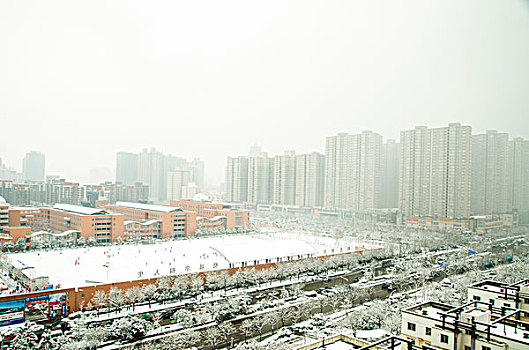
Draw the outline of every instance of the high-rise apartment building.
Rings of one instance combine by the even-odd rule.
[[[399,172],[399,144],[390,139],[383,143],[381,149],[381,186],[379,208],[398,208],[398,194]]]
[[[24,156],[23,163],[23,170],[24,180],[31,181],[44,182],[45,178],[45,154],[35,151],[31,151]]]
[[[154,147],[149,150],[144,148],[139,155],[138,172],[138,181],[149,186],[150,190],[149,199],[156,202],[163,201],[166,195],[165,172],[166,167],[164,155],[156,150]]]
[[[127,152],[118,152],[116,158],[116,181],[128,186],[134,185],[138,180],[138,166],[139,158],[138,154]]]
[[[511,176],[508,165],[508,158],[509,142],[507,133],[499,133],[494,130],[489,130],[486,134],[472,135],[472,160],[471,195],[471,215],[483,215],[507,213],[512,211],[512,203],[509,203],[509,196],[508,183]]]
[[[226,197],[228,201],[239,201],[244,202],[248,200],[248,158],[240,156],[241,157],[228,157],[227,161],[226,180],[227,192]]]
[[[258,156],[248,158],[248,202],[265,203],[270,203],[272,198],[272,192],[271,194],[273,175],[272,177],[273,169],[273,159],[268,157],[267,152],[261,152]]]
[[[323,205],[325,170],[325,158],[322,154],[315,152],[309,154],[297,155],[296,158],[296,168],[295,172],[296,176],[295,201],[294,205],[310,207],[322,207]]]
[[[519,221],[522,224],[529,224],[529,140],[525,140],[522,138],[515,138],[511,141],[509,141],[509,147],[508,164],[510,176],[508,186],[508,200],[514,210],[518,213]]]
[[[341,133],[336,136],[327,137],[326,141],[325,188],[325,208],[343,208],[355,210],[361,210],[369,208],[377,208],[379,203],[380,187],[380,156],[382,141],[382,135],[369,131],[365,131],[360,134],[350,135],[346,133]]]
[[[404,215],[436,216],[445,218],[466,217],[470,215],[471,148],[471,127],[452,122],[448,127],[435,128],[417,127],[413,130],[401,131],[399,194],[399,208]]]
[[[296,181],[296,157],[294,151],[285,151],[284,155],[275,156],[273,160],[272,187],[272,195],[271,202],[277,204],[294,205],[295,201]]]
[[[176,169],[178,170],[171,171],[167,173],[167,200],[179,200],[184,198],[183,193],[183,188],[188,186],[191,181],[191,173],[189,170],[181,169]]]

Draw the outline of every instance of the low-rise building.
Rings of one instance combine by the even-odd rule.
[[[219,230],[239,230],[246,231],[250,226],[250,215],[248,210],[242,210],[238,207],[232,207],[230,204],[201,201],[181,200],[170,200],[170,206],[180,208],[184,210],[195,212],[197,215],[197,227],[203,232],[207,232]]]
[[[480,301],[487,302],[497,307],[506,307],[520,309],[529,312],[529,278],[510,284],[488,280],[479,282],[471,285],[468,288],[468,295],[469,301]]]
[[[114,205],[108,205],[104,208],[110,212],[122,214],[127,221],[134,221],[140,224],[155,220],[161,222],[157,224],[152,223],[143,226],[148,227],[157,238],[164,239],[178,237],[190,237],[195,235],[197,214],[195,212],[187,211],[175,207],[147,204],[127,202],[118,202]],[[139,230],[139,226],[131,223],[128,223],[126,237],[134,237]],[[160,225],[159,232],[157,231],[156,225]]]
[[[529,323],[521,320],[529,315],[527,311],[509,307],[503,307],[499,308],[491,304],[475,300],[466,304],[459,306],[430,301],[402,310],[402,336],[413,341],[415,346],[428,345],[438,349],[483,350],[492,350],[529,349]]]
[[[49,213],[49,230],[54,233],[61,233],[66,231],[75,230],[80,231],[80,236],[87,240],[93,236],[97,242],[104,243],[109,243],[118,242],[123,240],[123,228],[124,216],[116,213],[110,213],[104,210],[85,207],[67,204],[55,204],[53,208],[44,210]]]

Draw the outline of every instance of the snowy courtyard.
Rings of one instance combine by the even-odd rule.
[[[275,232],[267,235],[242,235],[161,242],[147,245],[131,244],[113,246],[87,247],[48,251],[35,251],[24,253],[7,254],[8,261],[17,268],[25,268],[31,278],[47,276],[50,284],[66,288],[105,283],[117,282],[202,271],[208,271],[227,268],[231,266],[238,267],[243,260],[253,263],[276,262],[278,257],[292,256],[294,259],[309,256],[320,256],[354,250],[359,244],[352,242],[339,244],[333,239],[317,239],[311,236]]]

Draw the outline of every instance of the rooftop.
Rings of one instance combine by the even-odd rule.
[[[86,207],[74,205],[66,204],[54,204],[53,209],[69,212],[82,215],[105,215],[109,213],[105,211],[104,210]]]
[[[116,202],[116,206],[124,207],[134,209],[144,210],[149,211],[153,211],[167,213],[177,212],[181,212],[183,211],[179,208],[166,206],[138,203],[128,202]]]

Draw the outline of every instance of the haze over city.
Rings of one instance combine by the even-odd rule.
[[[456,121],[473,127],[474,134],[490,129],[508,133],[513,137],[529,137],[529,69],[529,5],[528,1],[356,2],[268,2],[261,4],[243,2],[116,2],[94,1],[83,3],[64,1],[29,2],[3,1],[0,5],[0,122],[2,143],[0,155],[4,163],[20,171],[25,153],[35,149],[46,154],[46,173],[88,183],[90,170],[94,168],[115,169],[116,151],[140,152],[143,147],[156,147],[163,152],[191,159],[198,157],[205,161],[206,184],[216,185],[224,181],[227,156],[246,155],[251,144],[257,143],[272,156],[290,149],[300,153],[325,150],[325,137],[341,132],[357,133],[370,129],[386,138],[398,139],[400,130],[412,129],[417,125],[440,127]]]

